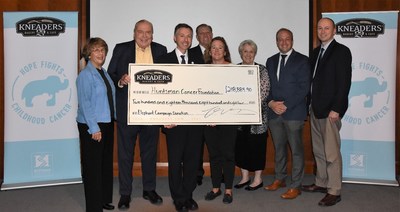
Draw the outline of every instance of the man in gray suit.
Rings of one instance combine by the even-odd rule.
[[[289,29],[281,28],[276,32],[276,40],[277,46],[280,52],[267,59],[266,65],[269,74],[271,86],[269,97],[267,98],[269,109],[269,125],[275,149],[275,181],[264,188],[269,191],[274,191],[281,187],[286,187],[285,180],[287,176],[287,144],[289,144],[292,155],[292,172],[291,183],[287,192],[280,196],[284,199],[293,199],[301,194],[301,185],[304,174],[304,155],[302,135],[304,125],[307,115],[307,103],[306,98],[309,91],[310,79],[310,66],[308,61],[308,57],[297,52],[292,48],[293,44],[293,34]]]

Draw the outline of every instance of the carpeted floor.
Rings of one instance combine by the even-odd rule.
[[[280,194],[285,192],[285,189],[280,189],[274,192],[270,192],[263,189],[259,189],[255,191],[247,191],[243,189],[234,189],[233,198],[233,203],[228,205],[222,203],[222,195],[211,201],[205,201],[204,196],[211,188],[211,182],[209,177],[205,177],[203,181],[203,185],[197,187],[194,193],[194,200],[196,200],[199,206],[198,212],[221,212],[230,211],[234,212],[249,211],[249,212],[258,211],[280,212],[299,211],[314,212],[312,211],[335,212],[400,212],[400,187],[352,184],[343,184],[342,201],[336,205],[331,207],[320,207],[317,203],[325,195],[321,193],[307,193],[303,192],[301,196],[293,200],[285,200],[280,198]],[[82,183],[81,184],[68,185],[3,191],[0,192],[0,211],[5,212],[81,212],[85,210],[83,187]],[[175,211],[169,191],[168,182],[167,177],[158,177],[157,186],[157,192],[162,196],[164,201],[162,205],[158,206],[153,205],[141,197],[142,191],[141,178],[134,178],[131,208],[126,211],[147,212],[160,212]],[[114,186],[114,193],[113,204],[116,206],[119,200],[118,187],[118,179],[115,177]],[[273,180],[273,176],[264,176],[264,185],[270,184]],[[305,175],[304,184],[309,184],[313,182],[313,176]],[[239,181],[239,177],[236,177],[235,184]],[[119,211],[116,207],[115,211]]]

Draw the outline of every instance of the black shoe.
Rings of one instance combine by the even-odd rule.
[[[157,192],[153,190],[151,191],[143,191],[143,198],[150,201],[153,204],[158,205],[162,203],[163,201],[163,199],[156,193]]]
[[[260,183],[260,184],[254,187],[251,187],[250,185],[245,188],[245,190],[249,191],[253,191],[258,189],[262,187],[263,187],[263,182]]]
[[[122,210],[126,210],[129,209],[129,206],[131,199],[130,195],[121,195],[118,205],[118,208]]]
[[[173,203],[175,207],[176,211],[181,212],[188,212],[188,210],[185,204],[185,203],[177,201],[173,201]]]
[[[323,199],[317,204],[320,206],[332,206],[336,204],[341,201],[341,196],[339,195],[332,195],[328,193],[327,193]]]
[[[102,208],[103,206],[103,209],[108,210],[114,210],[115,207],[112,205],[108,203],[107,204],[103,204]]]
[[[228,204],[232,203],[233,200],[232,195],[225,193],[223,199],[223,203]]]
[[[234,188],[239,189],[245,186],[250,184],[250,180],[247,181],[247,182],[239,184],[239,183],[234,186]]]
[[[197,203],[191,198],[192,199],[188,199],[185,203],[187,209],[190,210],[197,210],[199,208]]]
[[[205,200],[212,200],[219,196],[220,194],[221,196],[221,190],[220,190],[216,193],[215,193],[212,191],[208,192],[205,197]]]
[[[203,177],[201,176],[197,176],[197,185],[200,185],[198,186],[202,185],[202,181]]]

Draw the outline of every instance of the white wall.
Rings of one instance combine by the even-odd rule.
[[[133,26],[139,19],[146,19],[153,23],[154,29],[154,41],[165,45],[170,52],[177,46],[173,41],[174,27],[179,23],[186,23],[192,26],[193,30],[201,23],[206,23],[212,26],[214,36],[223,36],[226,40],[234,63],[242,62],[237,49],[240,42],[246,39],[253,39],[258,46],[258,53],[255,61],[264,65],[267,58],[278,52],[275,41],[275,34],[277,30],[283,27],[290,29],[294,34],[294,49],[306,55],[309,51],[309,0],[200,0],[196,1],[186,0],[111,0],[90,0],[90,37],[102,37],[108,43],[110,51],[104,67],[107,68],[112,55],[112,50],[117,43],[133,40]],[[194,35],[192,47],[198,44]]]

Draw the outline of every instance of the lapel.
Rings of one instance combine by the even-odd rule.
[[[290,66],[293,60],[293,58],[294,58],[296,53],[294,49],[293,48],[291,55],[290,53],[290,57],[289,55],[286,61],[284,69],[286,70],[286,67]]]
[[[325,48],[325,51],[321,60],[320,59],[320,64],[318,65],[318,69],[320,69],[325,63],[327,59],[331,55],[334,48],[336,44],[335,38],[330,44],[326,50]],[[318,55],[321,47],[321,46],[320,47],[318,51]]]
[[[129,57],[128,57],[130,61],[128,62],[135,63],[136,61],[136,49],[135,40],[133,40],[129,45],[128,53],[130,54]]]
[[[277,75],[279,61],[280,53],[279,53],[275,55],[273,59],[273,66],[274,64],[273,69],[274,70],[272,70],[275,76]]]

